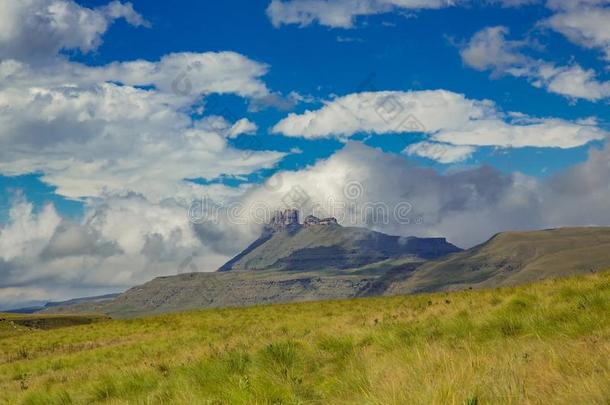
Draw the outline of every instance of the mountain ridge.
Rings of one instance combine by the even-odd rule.
[[[575,274],[580,274],[610,266],[610,227],[568,227],[566,228],[554,228],[535,231],[513,231],[497,233],[487,241],[470,249],[422,265],[413,277],[389,289],[395,293],[409,293],[427,291],[449,290],[473,287],[494,287],[526,283],[553,276],[565,276]]]
[[[394,257],[354,268],[328,268],[311,271],[299,271],[269,270],[196,273],[159,277],[128,290],[111,301],[89,305],[82,303],[72,306],[50,308],[46,312],[102,312],[113,317],[130,317],[200,308],[241,306],[315,300],[340,299],[368,296],[393,295],[517,285],[545,278],[587,273],[610,268],[610,228],[582,227],[535,231],[498,233],[487,241],[468,250],[452,253],[434,260],[427,261],[407,256]]]
[[[335,218],[318,218],[312,215],[307,216],[303,224],[299,222],[298,210],[289,209],[276,213],[264,229],[260,237],[244,250],[218,269],[222,272],[237,270],[294,270],[307,271],[327,268],[340,269],[358,267],[401,256],[409,256],[418,261],[428,260],[462,250],[447,242],[445,238],[425,238],[394,236],[362,228],[340,226]]]

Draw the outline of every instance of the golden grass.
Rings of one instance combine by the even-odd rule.
[[[555,403],[610,404],[610,272],[586,276],[546,281],[522,287],[452,293],[207,310],[129,320],[103,322],[43,331],[22,328],[0,337],[0,402],[35,404],[109,403],[114,404],[318,403],[423,404],[544,404]]]

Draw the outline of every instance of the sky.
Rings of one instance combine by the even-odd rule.
[[[120,291],[158,276],[190,271],[213,271],[255,239],[274,209],[298,208],[303,215],[336,216],[344,226],[359,226],[404,236],[441,236],[465,249],[483,242],[497,232],[519,229],[610,225],[610,150],[606,142],[610,129],[610,0],[300,0],[210,1],[4,0],[0,4],[0,309]]]

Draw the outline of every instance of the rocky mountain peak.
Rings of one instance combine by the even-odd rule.
[[[279,210],[274,213],[266,227],[266,230],[273,231],[273,232],[288,229],[292,229],[300,227],[299,218],[299,211],[296,209],[287,209],[282,211]]]
[[[294,230],[303,227],[307,228],[312,226],[339,225],[335,217],[319,218],[313,215],[308,215],[304,220],[303,225],[299,221],[299,211],[296,209],[287,209],[285,210],[277,210],[272,216],[269,223],[265,226],[265,231],[270,232],[275,232],[285,230]]]
[[[308,215],[304,220],[303,226],[308,227],[320,225],[338,225],[337,219],[333,217],[323,218],[319,218],[313,215]]]

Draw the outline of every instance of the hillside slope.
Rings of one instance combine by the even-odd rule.
[[[471,249],[423,264],[413,273],[393,281],[384,292],[392,294],[400,294],[427,291],[450,290],[481,287],[493,287],[519,284],[542,279],[553,276],[564,276],[574,274],[581,274],[602,269],[610,266],[610,228],[603,227],[567,228],[525,232],[509,232],[497,234],[488,241]]]
[[[144,284],[130,289],[102,308],[104,312],[116,318],[131,317],[201,308],[229,307],[342,298],[350,298],[358,296],[370,286],[375,276],[340,274],[325,274],[321,272],[303,273],[272,271],[262,271],[258,272],[192,273],[175,276],[159,277]],[[63,312],[71,312],[76,308],[66,307]]]

